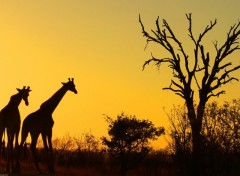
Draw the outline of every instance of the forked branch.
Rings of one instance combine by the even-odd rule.
[[[219,49],[217,41],[213,43],[217,52],[215,58],[210,58],[209,52],[205,51],[205,47],[202,43],[204,38],[214,27],[217,23],[217,20],[211,21],[198,36],[196,39],[193,34],[192,23],[192,14],[186,14],[187,19],[189,23],[188,30],[190,39],[194,42],[194,59],[190,60],[189,56],[185,51],[181,42],[177,38],[175,34],[170,26],[167,21],[163,19],[161,27],[160,25],[158,16],[156,23],[156,30],[151,30],[151,34],[146,31],[139,15],[139,21],[141,25],[142,29],[143,36],[147,38],[147,43],[152,42],[159,44],[172,56],[170,57],[164,57],[160,59],[153,57],[147,60],[143,65],[143,69],[152,62],[159,68],[162,63],[167,63],[169,67],[173,70],[173,75],[170,86],[163,89],[172,91],[186,100],[193,99],[193,95],[192,80],[194,79],[199,90],[199,94],[200,98],[203,98],[205,103],[210,97],[222,95],[226,91],[218,91],[217,93],[213,93],[222,86],[234,80],[238,81],[237,77],[232,77],[231,74],[240,68],[240,65],[232,67],[232,62],[228,61],[225,61],[227,57],[235,51],[240,49],[239,44],[240,26],[240,22],[232,26],[227,34],[227,38],[223,45]],[[211,67],[210,63],[214,63]]]

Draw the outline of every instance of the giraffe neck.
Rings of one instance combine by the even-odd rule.
[[[41,104],[40,109],[48,112],[49,113],[53,113],[56,108],[60,102],[67,91],[67,90],[63,85],[55,94],[46,101],[45,102]]]
[[[12,96],[11,97],[9,102],[6,107],[18,107],[22,99],[22,98],[19,93],[17,94],[16,94]]]

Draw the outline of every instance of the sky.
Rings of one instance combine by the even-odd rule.
[[[204,0],[200,1],[192,0],[183,0],[180,4],[178,0],[153,0],[149,1],[143,0],[49,0],[14,0],[0,0],[0,108],[7,104],[11,95],[17,93],[16,87],[30,86],[32,90],[29,97],[29,107],[22,103],[19,107],[22,121],[29,114],[37,110],[41,104],[50,97],[62,86],[61,82],[67,82],[69,78],[74,78],[78,94],[70,92],[66,94],[53,114],[55,123],[53,129],[53,137],[61,137],[67,134],[74,136],[89,132],[98,137],[107,136],[107,125],[103,114],[114,117],[123,112],[130,115],[135,115],[140,119],[149,119],[157,126],[163,126],[168,128],[168,118],[166,114],[174,105],[184,103],[181,99],[171,92],[162,90],[163,87],[169,86],[171,78],[171,71],[166,67],[162,67],[158,71],[152,64],[142,71],[143,62],[150,58],[152,54],[160,57],[164,54],[157,45],[149,45],[145,50],[146,40],[142,34],[138,18],[140,14],[146,30],[154,29],[156,19],[159,15],[160,20],[166,19],[182,42],[186,41],[185,47],[191,51],[187,31],[188,25],[185,13],[192,13],[194,33],[199,34],[211,20],[218,19],[217,25],[207,38],[209,43],[209,51],[213,49],[212,41],[223,42],[230,27],[240,19],[240,0],[224,0],[214,1]],[[228,92],[217,99],[212,99],[221,102],[231,100],[238,97],[240,82],[234,82],[223,88]],[[240,64],[239,52],[231,56],[234,63]],[[161,148],[165,143],[161,140],[154,145]],[[237,70],[236,75],[240,74]]]

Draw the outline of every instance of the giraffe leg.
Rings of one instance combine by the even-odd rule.
[[[2,145],[5,145],[3,141],[1,141],[6,139],[3,139],[4,132],[4,128],[2,127],[0,127],[0,156],[2,157],[0,157],[2,160],[4,155],[4,151],[3,151],[5,146]]]
[[[54,166],[53,154],[52,141],[52,128],[47,137],[49,146],[49,172],[51,173],[55,173]]]
[[[21,142],[18,148],[19,149],[18,154],[19,152],[19,159],[21,157],[21,153],[23,148],[23,146],[26,141],[28,135],[28,131],[25,126],[23,122],[23,125],[21,135]]]
[[[31,134],[32,138],[31,146],[30,146],[33,156],[36,169],[41,175],[42,173],[39,167],[37,158],[36,147],[38,136],[39,135],[32,135]]]
[[[20,173],[20,169],[19,156],[19,144],[18,139],[19,131],[15,133],[15,150],[16,158],[16,162],[14,170],[14,173]]]
[[[9,173],[10,169],[9,156],[9,139],[7,143],[7,149],[6,147],[7,151],[6,154],[7,164],[5,169],[5,173]]]
[[[48,168],[49,172],[50,170],[50,163],[49,148],[47,142],[47,138],[46,134],[42,134],[42,138],[44,146],[44,148],[46,156]]]
[[[13,169],[13,135],[9,130],[8,128],[7,132],[8,138],[8,153],[7,162],[6,173],[12,173]]]

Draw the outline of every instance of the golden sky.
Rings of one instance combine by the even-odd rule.
[[[149,45],[145,51],[146,38],[142,38],[141,27],[138,21],[138,15],[141,14],[142,20],[145,25],[146,29],[154,28],[155,21],[158,16],[167,20],[181,40],[188,44],[186,13],[192,12],[193,24],[193,30],[197,34],[207,26],[210,20],[218,19],[218,23],[209,36],[209,51],[213,48],[211,41],[224,41],[228,28],[240,19],[240,0],[226,0],[212,1],[206,0],[198,1],[186,0],[182,1],[176,0],[153,0],[149,1],[143,0],[50,0],[14,0],[0,0],[0,107],[4,107],[8,102],[11,95],[17,93],[16,89],[26,85],[31,87],[32,91],[29,97],[30,106],[26,107],[23,102],[19,107],[22,121],[30,113],[38,109],[40,105],[61,87],[61,82],[66,82],[69,77],[74,77],[78,92],[77,96],[71,92],[67,93],[53,114],[55,123],[53,130],[53,137],[60,137],[67,133],[74,136],[90,131],[95,135],[99,137],[107,134],[107,124],[102,113],[114,117],[122,112],[151,120],[158,126],[167,124],[167,118],[163,108],[171,109],[172,105],[182,103],[181,99],[171,92],[161,90],[170,84],[171,73],[166,66],[159,71],[152,65],[147,67],[145,71],[142,71],[142,65],[153,53],[156,57],[161,56],[161,52],[156,45]],[[226,86],[227,94],[220,97],[218,101],[223,101],[238,98],[240,84],[235,82]],[[232,56],[235,63],[240,64],[239,53]],[[239,70],[236,74],[240,74]]]

